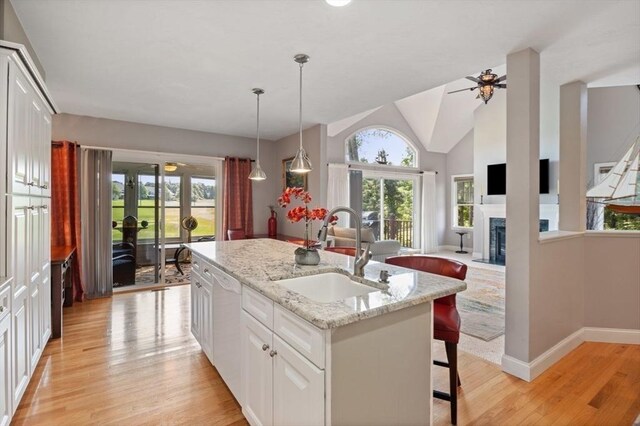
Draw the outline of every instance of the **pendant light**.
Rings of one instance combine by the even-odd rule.
[[[299,120],[299,149],[292,161],[290,168],[291,172],[300,174],[309,172],[312,170],[312,166],[307,154],[303,147],[302,140],[302,79],[303,65],[309,61],[309,56],[305,54],[297,54],[294,58],[295,62],[299,64],[300,72],[299,83],[300,81]]]
[[[257,151],[256,166],[249,175],[249,179],[256,181],[260,181],[265,180],[267,176],[260,166],[260,109],[259,98],[261,94],[264,94],[264,90],[259,88],[255,88],[251,91],[256,95],[257,103],[257,123],[256,127],[257,143]]]

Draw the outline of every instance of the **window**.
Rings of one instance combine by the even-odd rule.
[[[192,232],[192,237],[215,236],[215,212],[216,182],[214,177],[191,177],[191,215],[197,219],[198,223],[198,227]]]
[[[419,219],[419,210],[416,206],[421,204],[417,201],[419,184],[417,176],[395,174],[391,175],[367,170],[363,171],[362,188],[362,223],[363,227],[372,229],[374,236],[376,240],[398,240],[403,247],[413,248],[418,246],[416,230]]]
[[[347,162],[406,167],[417,168],[417,152],[408,140],[395,131],[383,128],[368,128],[357,132],[350,137],[345,141],[346,147],[346,152],[345,157]]]
[[[165,238],[180,238],[181,227],[180,225],[182,201],[181,203],[182,189],[182,180],[181,176],[173,175],[165,175]]]
[[[156,201],[156,176],[152,175],[138,174],[138,184],[137,211],[138,227],[141,228],[138,233],[138,240],[155,239],[156,219],[156,214],[157,210]]]
[[[122,242],[122,232],[115,228],[121,226],[124,215],[125,184],[125,175],[120,173],[112,173],[112,221],[116,221],[116,225],[112,230],[112,236],[113,242]]]
[[[473,228],[473,213],[474,191],[474,183],[473,176],[466,175],[464,176],[452,176],[452,213],[453,211],[452,224],[453,228]]]

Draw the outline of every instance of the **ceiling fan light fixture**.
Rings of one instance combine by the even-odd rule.
[[[256,164],[255,168],[251,172],[249,176],[250,180],[258,181],[262,181],[267,178],[266,174],[262,169],[260,165],[260,95],[264,94],[264,90],[259,88],[255,88],[251,90],[256,96],[257,113],[256,126],[257,151]]]
[[[164,171],[167,172],[173,172],[177,170],[179,164],[171,162],[167,162],[164,166]]]
[[[492,98],[494,91],[494,86],[492,85],[485,85],[481,87],[480,88],[479,93],[481,98],[484,102],[486,105],[491,98]]]
[[[325,0],[326,3],[334,7],[342,7],[347,5],[352,1],[350,0]]]

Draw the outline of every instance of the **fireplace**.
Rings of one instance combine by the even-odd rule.
[[[490,235],[489,248],[489,263],[501,265],[505,265],[506,259],[506,218],[499,218],[491,217],[489,220]],[[547,232],[549,229],[549,219],[540,219],[539,230],[541,232]]]

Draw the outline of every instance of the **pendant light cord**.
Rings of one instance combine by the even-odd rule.
[[[299,137],[300,149],[303,149],[302,138],[302,83],[303,63],[298,64],[300,68],[299,85],[299,89],[300,94],[299,99]]]
[[[257,125],[256,129],[257,139],[257,165],[259,165],[260,157],[260,132],[259,134],[260,126],[260,95],[258,92],[257,97]]]

